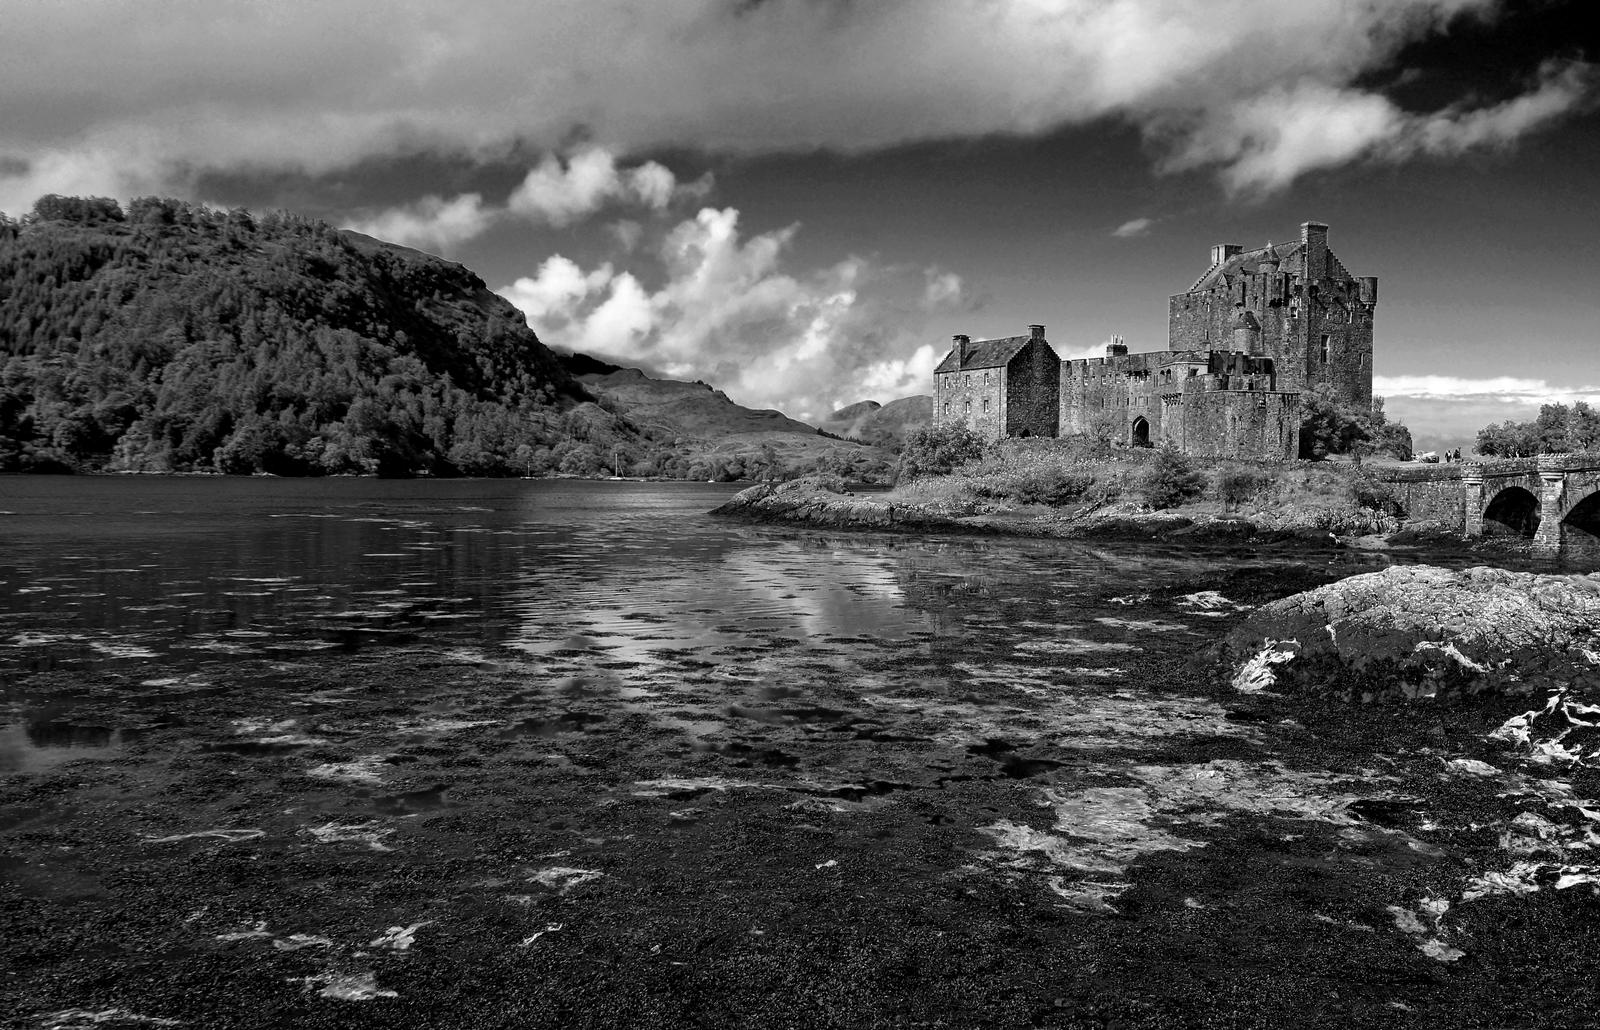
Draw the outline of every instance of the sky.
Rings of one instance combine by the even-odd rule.
[[[724,388],[738,402],[815,420],[851,402],[931,392],[932,369],[955,333],[1003,337],[1040,322],[1062,356],[1084,356],[1116,333],[1135,351],[1165,349],[1167,300],[1205,272],[1211,244],[1293,240],[1308,219],[1330,224],[1330,245],[1354,275],[1378,275],[1375,390],[1424,445],[1466,442],[1485,423],[1533,417],[1541,403],[1600,399],[1600,36],[1582,28],[1587,0],[761,0],[273,0],[8,0],[0,50],[0,209],[20,216],[42,193],[173,196],[223,207],[294,210],[463,262],[521,309],[545,343]]]

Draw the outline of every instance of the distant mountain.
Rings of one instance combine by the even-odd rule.
[[[566,369],[605,406],[656,438],[672,440],[684,461],[705,470],[707,478],[758,478],[770,469],[781,469],[785,475],[812,469],[835,472],[856,479],[880,479],[887,476],[893,455],[875,446],[830,438],[811,426],[771,409],[751,409],[733,402],[724,392],[705,383],[654,378],[635,368],[626,368],[580,353],[558,355]]]
[[[835,411],[820,423],[821,428],[833,434],[891,450],[899,450],[910,433],[931,420],[934,400],[930,395],[917,395],[893,401],[885,405],[869,400],[856,403]]]
[[[0,217],[0,470],[98,470],[501,475],[564,469],[594,473],[601,454],[623,445],[644,454],[652,446],[636,428],[597,406],[512,306],[461,265],[292,215],[216,211],[174,200],[139,198],[124,212],[113,200],[51,196],[19,222]]]
[[[649,378],[640,369],[618,367],[581,354],[560,357],[564,365],[590,392],[618,403],[633,422],[676,436],[697,439],[718,438],[742,432],[779,432],[817,436],[816,428],[771,409],[749,409],[734,402],[722,391],[702,382]]]

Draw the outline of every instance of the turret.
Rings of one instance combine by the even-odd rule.
[[[1369,307],[1375,307],[1378,297],[1378,281],[1376,276],[1364,276],[1358,278],[1358,298],[1361,303]]]

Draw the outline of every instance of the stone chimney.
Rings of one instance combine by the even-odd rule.
[[[1218,244],[1211,247],[1211,267],[1219,266],[1229,258],[1242,252],[1242,245],[1234,244]]]
[[[956,352],[958,369],[964,367],[967,361],[970,342],[970,336],[956,333],[953,337],[953,348]]]
[[[1317,222],[1306,222],[1301,225],[1301,242],[1305,260],[1305,279],[1314,280],[1325,278],[1328,274],[1327,253],[1328,225]]]
[[[1040,340],[1044,340],[1044,334],[1045,326],[1041,324],[1033,324],[1029,326],[1031,338]]]

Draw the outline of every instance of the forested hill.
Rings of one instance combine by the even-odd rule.
[[[46,197],[21,221],[0,217],[0,471],[110,470],[477,475],[541,473],[577,464],[592,472],[596,456],[620,447],[648,449],[630,423],[595,405],[512,306],[461,265],[290,215],[216,211],[171,200],[135,199],[125,212],[110,200]]]

